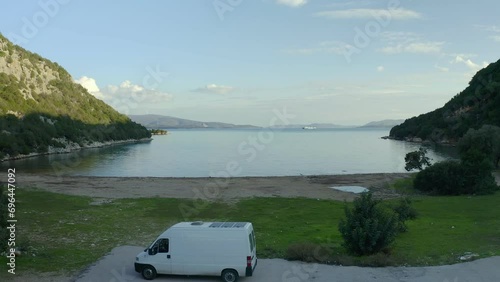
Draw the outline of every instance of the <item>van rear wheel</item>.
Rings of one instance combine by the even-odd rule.
[[[147,266],[144,266],[141,273],[144,279],[148,280],[152,280],[156,277],[157,273],[154,267],[150,265],[145,265]]]
[[[222,272],[222,280],[225,282],[236,282],[238,279],[238,274],[235,270],[231,269],[227,269]]]

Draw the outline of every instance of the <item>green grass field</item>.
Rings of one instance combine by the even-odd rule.
[[[103,256],[113,248],[122,245],[133,245],[146,246],[161,232],[175,222],[195,220],[212,221],[252,221],[257,235],[258,257],[284,257],[287,247],[293,243],[310,242],[327,246],[331,251],[331,262],[364,265],[434,265],[456,263],[460,255],[468,251],[478,253],[482,257],[500,255],[500,194],[481,196],[434,197],[413,195],[413,205],[419,213],[418,219],[408,222],[409,231],[398,236],[389,253],[362,258],[351,257],[343,251],[341,238],[337,228],[339,220],[344,216],[344,203],[337,201],[308,199],[270,198],[256,198],[243,200],[235,204],[196,202],[188,200],[156,198],[132,199],[123,199],[100,205],[91,205],[92,199],[86,197],[62,195],[36,190],[18,189],[16,197],[18,225],[17,234],[17,245],[26,251],[17,259],[16,271],[20,272],[29,271],[73,273],[83,269]],[[181,210],[186,211],[190,207],[198,213],[185,218]],[[397,189],[406,189],[404,183],[397,183]],[[0,264],[5,265],[6,259],[2,256]]]

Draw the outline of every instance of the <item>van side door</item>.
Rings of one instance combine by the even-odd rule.
[[[157,273],[164,274],[172,274],[172,268],[170,250],[170,242],[169,238],[160,238],[155,242],[151,248],[150,253],[152,261],[154,261],[153,265],[156,269]]]

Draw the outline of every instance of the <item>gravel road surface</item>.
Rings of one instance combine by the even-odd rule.
[[[350,267],[313,264],[308,264],[300,262],[291,262],[279,259],[260,259],[253,277],[240,278],[239,282],[301,282],[305,281],[324,282],[409,282],[491,282],[500,281],[500,257],[493,257],[465,263],[452,265],[428,267],[397,267],[375,268]],[[133,264],[136,255],[143,250],[144,247],[128,246],[114,248],[111,253],[100,260],[83,272],[76,278],[76,282],[103,282],[144,281],[140,274],[135,272]],[[185,282],[200,282],[221,281],[219,277],[194,277],[161,275],[154,281]]]

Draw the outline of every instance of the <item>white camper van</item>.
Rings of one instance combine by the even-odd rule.
[[[206,275],[221,276],[224,282],[236,282],[240,276],[251,276],[257,264],[256,247],[255,237],[252,223],[248,222],[182,222],[174,225],[166,230],[145,250],[137,255],[135,263],[135,270],[148,280],[154,279],[157,274],[190,275]]]

